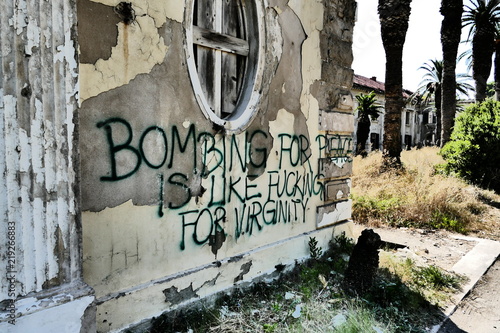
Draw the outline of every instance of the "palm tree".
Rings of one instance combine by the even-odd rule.
[[[454,119],[456,110],[456,91],[457,87],[456,76],[456,64],[462,28],[461,23],[463,8],[463,0],[442,0],[440,11],[443,16],[441,31],[441,39],[443,56],[442,77],[442,85],[441,90],[442,94],[441,107],[442,105],[441,122],[442,129],[440,134],[441,138],[440,143],[442,146],[449,141],[454,123]]]
[[[401,114],[404,104],[403,98],[402,77],[402,54],[408,28],[408,23],[411,10],[411,0],[379,0],[378,5],[378,10],[381,26],[381,36],[386,56],[385,87],[385,108],[386,114],[384,124],[384,135],[383,146],[384,150],[383,155],[384,162],[383,169],[400,168],[402,167],[400,155],[402,150],[401,143]]]
[[[434,100],[434,105],[437,118],[437,130],[436,132],[437,138],[441,143],[442,139],[441,134],[442,123],[441,119],[442,101],[443,71],[444,70],[443,61],[434,59],[436,60],[430,60],[419,68],[425,71],[423,78],[412,98],[416,96],[422,96],[422,105],[429,105],[431,100]],[[473,87],[465,81],[471,77],[466,74],[455,74],[455,82],[456,82],[454,94],[456,101],[456,95],[459,94],[467,95],[469,91],[473,91]],[[455,113],[453,109],[453,118]]]
[[[358,113],[358,117],[357,115],[358,122],[356,134],[356,150],[355,154],[358,155],[366,156],[366,142],[368,139],[370,130],[371,120],[376,120],[381,112],[380,110],[381,106],[376,105],[376,95],[373,91],[366,95],[362,93],[356,96],[358,104],[356,110]]]
[[[465,14],[463,18],[464,26],[470,26],[468,41],[472,37],[472,63],[473,77],[476,87],[476,101],[480,102],[484,100],[486,95],[486,83],[491,71],[492,61],[492,57],[495,47],[495,37],[496,27],[500,20],[500,10],[499,6],[500,0],[471,0],[472,6],[465,6]]]

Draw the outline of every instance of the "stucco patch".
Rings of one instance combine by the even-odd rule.
[[[324,9],[322,0],[311,0],[307,1],[297,0],[289,0],[288,5],[296,14],[300,19],[308,36],[311,33],[315,30],[323,30],[323,13]]]
[[[281,31],[283,40],[281,60],[270,86],[271,98],[271,103],[275,109],[279,109],[283,108],[292,113],[297,113],[300,109],[300,95],[302,88],[301,58],[302,44],[307,37],[302,26],[300,21],[293,11],[286,7],[278,17],[279,24],[290,28]]]
[[[119,23],[118,28],[118,42],[115,48],[113,46],[111,57],[107,60],[100,59],[94,64],[80,64],[80,85],[81,89],[80,94],[80,102],[104,92],[126,84],[139,74],[149,73],[154,66],[162,62],[166,54],[168,47],[165,45],[163,37],[160,36],[152,18],[147,16],[136,17],[136,21],[128,26],[123,23]]]
[[[111,6],[107,6],[93,2],[89,0],[80,0],[77,2],[78,18],[79,52],[79,59],[81,63],[87,63],[94,64],[97,60],[101,59],[105,60],[111,57],[112,48],[117,45],[118,29],[117,25],[120,21],[120,19]]]

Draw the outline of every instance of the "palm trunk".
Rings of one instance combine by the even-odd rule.
[[[401,113],[403,108],[402,89],[402,54],[397,49],[395,53],[386,51],[386,71],[385,94],[385,104],[384,137],[383,144],[385,164],[390,167],[397,167],[401,165],[400,156],[402,150],[401,131]]]
[[[442,0],[440,12],[444,16],[441,29],[441,37],[443,56],[443,68],[441,90],[441,131],[436,133],[441,138],[440,143],[441,147],[450,140],[452,129],[454,125],[454,121],[456,109],[456,63],[458,48],[460,41],[462,24],[463,0]]]
[[[402,75],[402,62],[403,48],[408,27],[408,22],[411,9],[410,4],[412,0],[379,0],[378,10],[381,24],[381,35],[386,55],[385,112],[384,131],[385,131],[383,143],[384,150],[383,155],[384,162],[383,169],[398,168],[402,167],[400,156],[402,151],[401,140],[401,113],[404,105],[403,98]]]
[[[495,95],[496,101],[500,101],[500,38],[495,39],[495,51],[494,70],[495,90]]]
[[[370,118],[360,117],[359,120],[357,128],[356,137],[357,142],[356,145],[356,155],[362,155],[363,157],[367,155],[366,148],[366,142],[368,139],[370,131],[370,127],[371,123],[369,119]]]

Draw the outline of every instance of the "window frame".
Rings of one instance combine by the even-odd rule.
[[[239,132],[245,129],[251,122],[256,115],[261,94],[262,80],[264,64],[265,34],[264,8],[261,0],[240,0],[245,17],[248,48],[247,64],[235,109],[226,117],[221,117],[220,110],[213,110],[204,92],[196,63],[195,45],[207,46],[215,50],[216,54],[223,52],[228,52],[236,54],[245,52],[244,46],[234,38],[236,50],[224,44],[216,45],[205,45],[211,42],[206,36],[214,32],[193,25],[196,0],[187,0],[184,23],[186,32],[185,45],[187,64],[190,79],[196,99],[205,117],[220,126],[224,127],[226,131]],[[214,72],[221,79],[223,71],[217,65],[220,60],[216,60]],[[213,0],[217,9],[222,7],[227,0]],[[216,24],[216,29],[221,30],[220,20]],[[228,37],[218,32],[216,32],[224,37]],[[225,40],[231,42],[231,37]],[[221,92],[216,90],[215,94]]]

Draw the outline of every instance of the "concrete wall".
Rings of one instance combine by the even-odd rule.
[[[349,199],[353,121],[351,88],[352,84],[351,48],[355,1],[256,1],[260,20],[259,41],[260,55],[255,81],[260,87],[252,92],[253,119],[242,126],[230,121],[216,124],[206,116],[196,96],[201,93],[190,79],[190,1],[131,1],[134,16],[126,21],[113,0],[78,0],[80,67],[80,142],[82,177],[83,270],[85,281],[95,289],[97,301],[97,326],[100,331],[116,330],[259,276],[273,273],[277,264],[289,264],[308,255],[307,238],[314,235],[325,245],[335,231],[349,230],[351,203]]]

